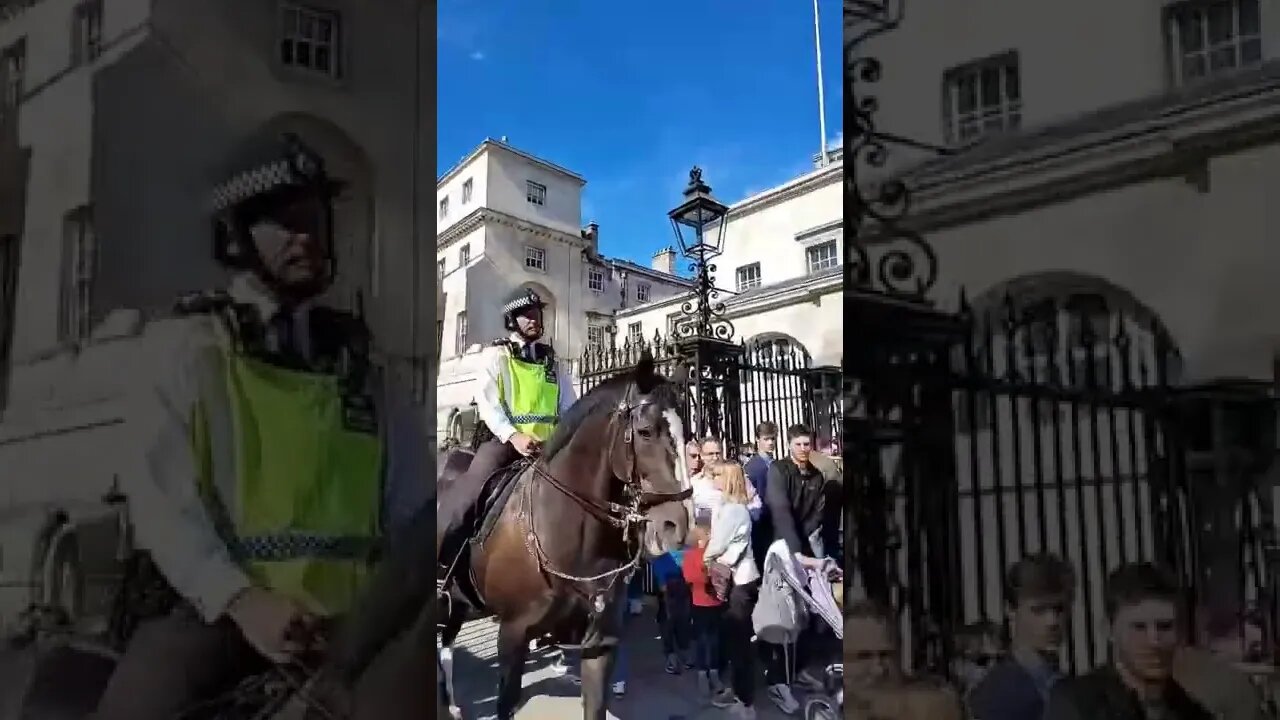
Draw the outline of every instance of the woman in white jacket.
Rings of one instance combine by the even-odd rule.
[[[721,462],[711,468],[712,477],[721,493],[721,502],[716,505],[712,515],[711,534],[704,555],[706,563],[719,563],[731,569],[732,583],[722,627],[722,657],[731,661],[731,687],[713,698],[713,704],[722,708],[730,708],[736,718],[754,718],[754,650],[751,645],[752,629],[752,613],[759,594],[760,575],[751,546],[752,517],[748,506],[752,499],[741,465]]]

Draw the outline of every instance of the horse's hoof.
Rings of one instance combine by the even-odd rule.
[[[459,706],[451,705],[448,709],[450,720],[463,720],[463,716],[461,708]]]

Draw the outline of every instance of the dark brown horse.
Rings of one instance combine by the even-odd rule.
[[[490,536],[469,548],[470,557],[455,570],[444,610],[443,644],[450,645],[470,610],[495,615],[499,622],[497,716],[504,720],[514,717],[521,696],[523,669],[530,640],[550,632],[559,643],[583,646],[582,695],[586,720],[604,720],[608,702],[607,685],[620,626],[626,581],[644,553],[654,556],[682,546],[689,528],[691,491],[681,449],[685,438],[677,407],[676,387],[656,373],[652,360],[645,357],[633,373],[608,380],[581,398],[566,414],[539,459],[524,466]],[[454,451],[441,459],[437,488],[442,494],[468,463],[465,451]]]

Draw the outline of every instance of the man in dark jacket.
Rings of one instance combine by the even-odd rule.
[[[744,472],[756,491],[757,496],[763,499],[767,499],[767,483],[769,468],[774,461],[776,448],[778,429],[776,424],[770,421],[762,421],[755,426],[755,438],[756,454],[745,463]],[[752,522],[752,546],[758,566],[762,567],[767,549],[773,538],[773,527],[766,502]]]
[[[966,698],[971,715],[978,720],[1042,720],[1046,700],[1054,684],[1061,679],[1060,658],[1075,590],[1074,572],[1070,565],[1055,555],[1045,553],[1022,558],[1009,569],[1004,582],[1004,595],[1011,642],[1010,653],[992,667]]]
[[[1175,652],[1179,645],[1178,585],[1171,576],[1150,563],[1134,563],[1121,566],[1110,574],[1106,591],[1106,612],[1111,625],[1111,640],[1114,651],[1112,662],[1081,677],[1066,680],[1056,685],[1050,696],[1044,720],[1213,720],[1214,716],[1175,682],[1172,675]]]
[[[769,466],[765,501],[774,526],[774,541],[783,540],[798,563],[806,567],[821,567],[814,541],[822,536],[822,525],[825,514],[825,477],[809,461],[812,437],[811,431],[803,425],[793,425],[787,429],[788,456],[773,463]],[[787,651],[784,647],[761,643],[770,699],[785,713],[795,712],[798,706],[790,687],[786,670]],[[815,639],[812,633],[803,631],[794,651],[794,665],[799,671],[795,682],[804,689],[822,689],[822,683],[818,676],[807,669]]]

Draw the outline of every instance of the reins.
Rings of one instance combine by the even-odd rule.
[[[593,583],[608,579],[606,594],[619,576],[636,568],[643,553],[643,544],[637,532],[651,521],[644,513],[647,508],[667,502],[680,502],[691,496],[693,490],[685,489],[675,493],[660,493],[646,492],[634,461],[634,434],[632,425],[636,412],[653,402],[646,399],[635,405],[630,404],[630,389],[626,397],[611,414],[609,423],[611,430],[619,420],[626,423],[622,430],[622,446],[626,456],[627,477],[620,477],[624,484],[624,493],[631,499],[626,505],[609,500],[602,501],[588,497],[570,487],[551,473],[542,459],[528,460],[531,476],[522,489],[517,517],[524,529],[526,547],[546,573],[573,583]],[[533,490],[538,480],[544,480],[557,491],[571,500],[598,521],[621,530],[624,543],[635,548],[628,561],[616,568],[596,575],[582,576],[573,575],[556,568],[544,550],[535,528]],[[601,596],[597,596],[597,611],[601,610]],[[613,463],[609,463],[611,473],[617,476]],[[616,448],[611,444],[610,453]]]

